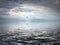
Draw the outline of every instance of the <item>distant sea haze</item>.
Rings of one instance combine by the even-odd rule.
[[[21,17],[18,16],[18,17],[14,17],[14,16],[6,16],[6,15],[5,16],[1,16],[1,19],[0,19],[0,29],[2,29],[4,32],[5,30],[12,31],[12,32],[18,31],[18,29],[20,29],[21,28],[22,30],[30,30],[31,31],[31,30],[34,30],[37,29],[41,31],[41,30],[44,30],[46,31],[51,29],[53,30],[53,29],[57,29],[60,24],[59,23],[60,23],[60,18],[59,17],[58,18],[55,15],[54,16],[51,16],[49,17],[49,16],[47,17],[46,15],[45,17],[41,18],[40,20],[39,16],[37,16],[38,18],[35,17],[35,16],[31,16],[27,18],[23,16]],[[51,17],[53,17],[52,19]],[[23,17],[24,17],[24,18]],[[49,29],[48,29],[49,28]],[[13,30],[13,31],[12,31]]]

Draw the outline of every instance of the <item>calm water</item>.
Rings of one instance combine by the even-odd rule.
[[[60,18],[57,16],[52,15],[54,16],[46,16],[42,18],[39,17],[39,15],[37,19],[36,16],[34,18],[33,16],[29,17],[23,17],[25,16],[20,17],[8,16],[4,15],[6,16],[0,16],[1,17],[0,22],[0,31],[2,29],[4,31],[9,30],[7,31],[12,30],[14,31],[16,29],[20,29],[21,27],[22,30],[26,29],[24,30],[29,30],[34,29],[32,30],[38,29],[38,30],[42,29],[43,30],[47,30],[49,28],[54,29],[52,28],[57,28],[60,24],[59,25],[60,21]]]

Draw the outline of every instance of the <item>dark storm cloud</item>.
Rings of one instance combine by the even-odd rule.
[[[59,12],[60,14],[60,3],[56,3],[56,0],[27,0],[29,1],[25,1],[23,2],[28,3],[40,6],[44,6],[52,9],[56,12]],[[58,0],[58,2],[59,2],[59,1]]]
[[[7,12],[11,9],[19,5],[19,4],[13,1],[5,0],[0,0],[0,15],[7,15]]]
[[[21,4],[28,4],[40,6],[43,6],[51,8],[58,12],[59,12],[60,8],[59,5],[60,7],[60,5],[55,3],[55,0],[0,0],[0,9],[3,8],[4,8],[4,9],[0,11],[0,15],[2,13],[3,14],[8,13],[6,12],[10,10],[9,9],[13,8]],[[3,10],[4,10],[4,11],[3,12]]]
[[[13,3],[16,2],[22,4],[22,3],[27,3],[27,4],[31,3],[31,4],[43,5],[43,6],[52,6],[55,3],[55,0],[0,0],[0,3],[3,3],[2,5],[4,4],[6,6],[6,5],[9,5],[9,1],[10,3],[13,2]],[[8,2],[8,4],[6,2]],[[5,4],[4,3],[5,3]]]

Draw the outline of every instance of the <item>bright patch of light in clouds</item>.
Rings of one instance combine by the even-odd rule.
[[[41,15],[43,15],[43,12],[45,14],[46,13],[51,10],[51,9],[47,7],[39,6],[28,5],[22,4],[24,5],[18,6],[9,10],[8,14],[11,16],[14,16],[12,15],[17,16],[15,15],[19,16],[23,16],[22,15],[24,16],[29,15],[38,15],[36,14]]]

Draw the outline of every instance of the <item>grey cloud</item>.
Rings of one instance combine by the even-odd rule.
[[[60,7],[57,7],[60,5],[56,4],[58,5],[55,4],[55,0],[0,0],[0,8],[5,8],[10,9],[15,7],[21,4],[28,4],[41,6],[45,6],[53,8],[55,10],[59,11],[60,9]]]

